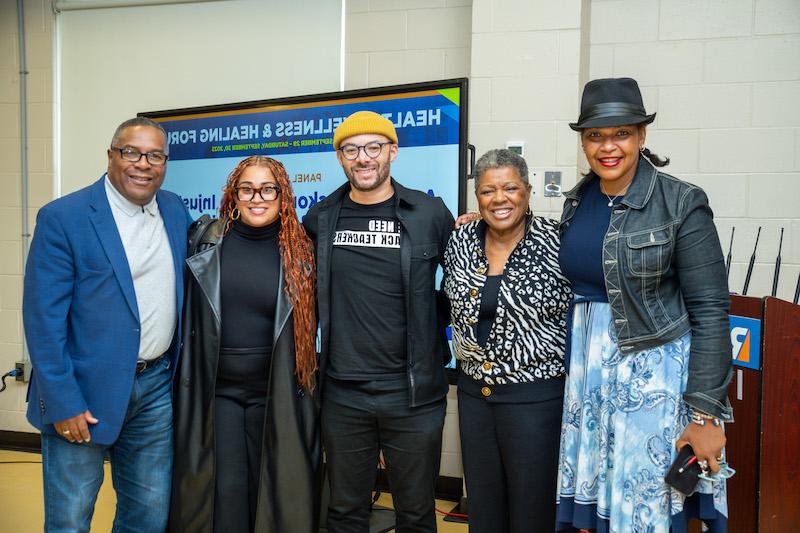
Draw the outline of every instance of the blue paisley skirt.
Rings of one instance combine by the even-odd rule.
[[[571,360],[565,393],[559,461],[557,531],[574,531],[578,529],[593,529],[600,533],[651,533],[686,532],[689,518],[701,518],[710,531],[717,533],[727,531],[727,512],[726,489],[724,481],[717,483],[701,480],[696,492],[688,498],[666,485],[663,478],[677,453],[674,444],[689,421],[689,410],[681,398],[686,386],[691,338],[690,334],[658,347],[623,356],[618,350],[609,303],[583,302],[575,305],[571,336]]]

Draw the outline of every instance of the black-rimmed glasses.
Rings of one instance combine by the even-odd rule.
[[[119,152],[122,159],[131,162],[139,162],[142,156],[145,156],[149,164],[156,166],[164,165],[168,159],[168,155],[160,151],[156,151],[143,153],[134,148],[128,147],[118,148],[111,145],[110,149]]]
[[[370,158],[373,159],[377,158],[380,154],[384,145],[393,144],[392,142],[379,142],[375,141],[362,145],[349,144],[343,145],[339,149],[346,160],[354,160],[358,158],[359,152],[363,149],[365,154]]]
[[[280,187],[276,185],[267,185],[257,188],[245,185],[236,187],[237,198],[241,201],[251,201],[255,198],[255,194],[258,193],[261,198],[265,201],[271,201],[277,198],[281,191]]]

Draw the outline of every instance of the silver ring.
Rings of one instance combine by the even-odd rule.
[[[704,473],[708,471],[708,462],[705,460],[700,460],[699,462],[698,460],[698,465]]]
[[[721,453],[717,458],[716,457],[717,462],[723,462],[724,460],[724,454]]]

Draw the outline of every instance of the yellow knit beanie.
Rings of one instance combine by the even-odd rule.
[[[379,134],[384,136],[397,145],[398,139],[395,129],[391,121],[376,113],[369,111],[359,111],[352,114],[343,121],[335,130],[333,140],[333,146],[335,150],[338,150],[342,141],[343,140],[356,135],[365,134]]]

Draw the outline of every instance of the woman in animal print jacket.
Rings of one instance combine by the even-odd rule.
[[[481,219],[461,226],[453,234],[446,249],[444,289],[450,301],[454,349],[460,363],[458,386],[459,416],[462,456],[469,504],[470,532],[483,533],[553,531],[555,523],[555,493],[565,369],[564,365],[566,313],[573,294],[558,264],[559,233],[557,221],[531,215],[529,204],[531,188],[524,158],[503,149],[489,151],[477,161],[475,187]]]

